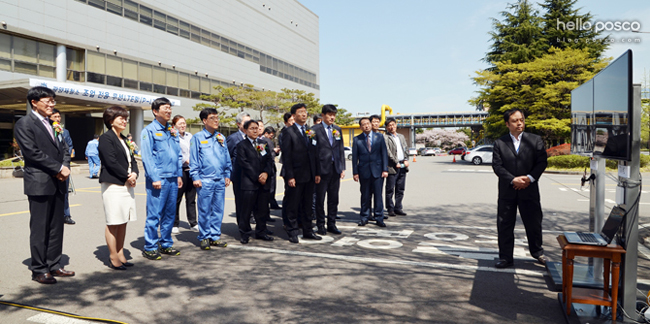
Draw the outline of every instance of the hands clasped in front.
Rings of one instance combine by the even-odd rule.
[[[520,190],[525,189],[529,186],[531,182],[530,178],[527,177],[529,176],[518,176],[513,179],[512,183],[515,190]]]

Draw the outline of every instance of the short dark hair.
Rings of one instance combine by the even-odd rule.
[[[58,109],[54,108],[52,110],[52,114],[54,114],[59,113],[60,115],[60,111]]]
[[[379,115],[374,114],[369,117],[369,118],[372,123],[373,118],[374,119],[378,119],[377,120],[381,121],[381,119]]]
[[[292,114],[289,112],[288,112],[284,114],[283,117],[284,123],[287,123],[290,118],[292,117]]]
[[[31,101],[39,101],[43,98],[51,97],[55,99],[56,95],[54,91],[46,87],[41,86],[37,86],[30,89],[29,90],[27,94],[27,100],[31,105]]]
[[[254,124],[259,125],[258,122],[252,119],[249,120],[243,123],[243,129],[247,129],[246,130],[250,127],[250,125],[254,123]]]
[[[337,113],[337,107],[331,104],[327,104],[322,107],[321,113],[324,115],[328,113]]]
[[[386,118],[385,125],[391,124],[389,123],[393,122],[396,124],[397,124],[396,119],[391,117],[387,119]]]
[[[359,124],[360,125],[362,124],[360,123],[364,120],[369,120],[367,121],[371,122],[371,119],[368,117],[362,117],[361,119],[360,117]]]
[[[290,111],[292,115],[296,113],[298,109],[305,108],[306,110],[306,105],[303,103],[297,103],[291,107],[291,111]]]
[[[176,124],[180,119],[186,119],[181,115],[175,115],[172,119],[172,126]]]
[[[168,99],[164,97],[161,97],[154,100],[151,107],[152,107],[152,111],[154,110],[158,111],[161,105],[172,105],[169,99]]]
[[[509,120],[510,116],[516,112],[520,112],[525,119],[525,117],[524,112],[517,108],[513,108],[508,110],[504,113],[504,120],[505,122],[509,122]]]
[[[201,120],[202,122],[205,118],[206,120],[209,116],[210,115],[214,114],[218,115],[218,111],[214,108],[208,107],[209,108],[205,108],[200,112],[199,117]]]
[[[265,134],[275,134],[276,132],[276,131],[273,127],[269,126],[265,128],[264,131]]]
[[[111,106],[104,111],[103,115],[103,119],[105,126],[109,129],[111,129],[113,121],[114,121],[116,117],[120,116],[126,119],[129,115],[127,110],[125,108],[118,106]]]
[[[322,120],[322,115],[319,113],[315,113],[313,116],[313,122],[316,123],[318,119]]]

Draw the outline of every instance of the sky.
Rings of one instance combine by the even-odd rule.
[[[501,13],[514,1],[491,1],[468,0],[446,1],[420,0],[298,0],[319,17],[320,67],[320,103],[333,103],[353,113],[379,113],[383,104],[391,106],[396,114],[469,111],[476,110],[468,102],[478,89],[470,78],[479,70],[489,67],[481,60],[491,45],[489,33],[492,29],[492,18],[502,19]],[[641,83],[643,73],[650,74],[650,0],[579,0],[575,6],[583,13],[590,12],[594,17],[594,22],[637,22],[647,34],[616,31],[607,32],[615,40],[604,55],[616,58],[629,49],[633,49],[634,71],[633,81]],[[622,41],[637,40],[636,44]]]

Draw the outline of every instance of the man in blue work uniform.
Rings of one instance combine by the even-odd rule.
[[[180,255],[180,251],[174,249],[171,233],[175,216],[175,212],[178,189],[182,187],[182,156],[177,131],[168,123],[172,114],[171,102],[165,97],[154,100],[152,104],[152,111],[156,119],[142,131],[141,155],[145,171],[147,201],[145,230],[144,234],[145,242],[143,256],[151,260],[157,260],[161,259],[160,253],[171,255]],[[160,239],[157,233],[160,227]]]
[[[210,246],[226,247],[227,243],[220,240],[221,236],[221,226],[224,212],[225,194],[225,187],[230,186],[230,177],[232,166],[225,137],[216,130],[219,124],[218,113],[215,108],[205,108],[200,113],[200,118],[204,125],[204,129],[192,137],[190,144],[190,175],[197,190],[198,218],[200,248],[204,250],[210,250]]]
[[[92,140],[88,142],[86,147],[85,154],[88,161],[89,168],[90,178],[98,178],[101,164],[100,162],[98,150],[98,143],[99,135],[95,134]]]

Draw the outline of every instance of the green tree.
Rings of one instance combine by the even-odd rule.
[[[578,0],[546,0],[540,5],[546,11],[543,17],[544,23],[543,36],[548,41],[548,46],[563,49],[567,48],[584,49],[588,50],[592,58],[600,58],[609,45],[608,37],[600,38],[602,32],[596,32],[593,26],[588,29],[583,27],[588,26],[591,22],[593,17],[589,12],[585,14],[580,14],[578,9],[573,9]]]
[[[543,35],[543,21],[538,15],[538,11],[533,8],[531,3],[527,0],[519,0],[517,3],[508,5],[507,11],[500,12],[503,17],[503,21],[492,18],[493,31],[489,32],[491,36],[492,44],[490,50],[485,56],[484,61],[493,65],[498,62],[504,62],[509,61],[516,64],[530,61],[545,54],[546,46],[547,42]]]
[[[308,114],[312,115],[315,113],[320,113],[321,109],[320,100],[316,98],[314,93],[308,93],[304,90],[283,88],[277,96],[281,99],[279,106],[280,107],[279,112],[283,114],[290,111],[291,107],[292,106],[297,103],[303,103],[306,105]]]
[[[641,143],[643,147],[644,143],[650,149],[650,72],[645,69],[642,77],[641,102],[642,107],[641,120]]]
[[[497,62],[493,71],[485,70],[477,72],[477,76],[473,78],[475,83],[483,88],[479,92],[479,96],[470,100],[470,104],[475,105],[481,100],[489,105],[489,114],[485,122],[486,138],[496,138],[506,133],[507,129],[502,117],[504,112],[509,109],[517,108],[523,111],[526,116],[526,130],[539,135],[549,142],[562,142],[570,138],[570,92],[577,87],[594,76],[599,71],[607,65],[609,60],[599,60],[592,58],[587,49],[574,49],[570,48],[563,50],[551,47],[546,55],[527,63],[516,64],[508,62]]]
[[[355,123],[355,119],[352,115],[352,113],[348,112],[346,109],[338,107],[338,105],[334,105],[337,106],[337,109],[336,124],[342,126],[347,126],[352,125]]]
[[[278,94],[274,91],[266,90],[268,91],[253,91],[248,94],[249,107],[259,112],[260,120],[264,121],[264,113],[266,112],[269,118],[273,119],[278,114],[279,110],[279,101]]]

